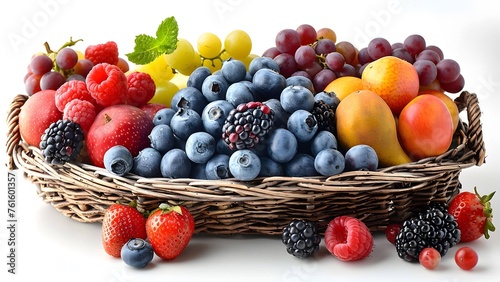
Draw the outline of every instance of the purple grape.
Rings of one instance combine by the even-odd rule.
[[[66,77],[60,73],[55,71],[51,71],[42,75],[41,79],[40,80],[40,86],[41,90],[46,90],[50,89],[53,90],[57,90],[60,86],[66,82]]]
[[[430,45],[425,48],[427,50],[432,50],[436,52],[439,56],[440,60],[443,60],[444,59],[444,55],[442,50],[438,46],[432,45]]]
[[[417,34],[415,34],[408,36],[404,41],[404,46],[413,57],[414,57],[424,50],[426,46],[426,44],[425,40],[422,36]]]
[[[344,66],[345,64],[345,59],[342,54],[341,54],[337,52],[331,52],[333,53],[329,53],[325,58],[325,63],[331,70],[340,72]]]
[[[30,96],[36,93],[41,90],[40,84],[40,80],[42,76],[42,75],[32,73],[34,74],[32,74],[26,78],[25,83],[25,87],[26,93]]]
[[[301,40],[301,45],[308,45],[313,43],[316,41],[317,33],[314,27],[308,24],[303,24],[296,28]]]
[[[412,55],[404,48],[397,48],[392,51],[392,56],[394,56],[406,61],[412,64],[414,63],[414,59]]]
[[[35,56],[31,61],[29,66],[31,70],[34,74],[37,74],[42,75],[52,70],[53,64],[51,58],[44,54],[41,55]]]
[[[316,54],[321,55],[325,55],[336,51],[336,47],[335,42],[329,39],[322,39],[318,41],[315,47]]]
[[[423,51],[417,55],[415,60],[429,60],[436,64],[441,60],[439,55],[436,51],[428,49]]]
[[[437,78],[440,83],[450,83],[454,81],[459,78],[460,72],[460,67],[458,63],[454,60],[450,59],[446,59],[442,60],[436,64],[437,70]]]
[[[282,53],[287,53],[293,55],[297,49],[301,46],[301,39],[299,34],[296,30],[290,29],[282,29],[277,35],[275,39],[275,43],[278,50]]]
[[[274,59],[277,56],[282,53],[278,50],[278,48],[276,47],[271,47],[264,51],[264,54],[263,52],[262,57],[269,57]]]
[[[465,82],[463,75],[460,74],[458,78],[455,80],[449,83],[441,83],[440,85],[444,91],[451,93],[456,93],[460,92],[464,88]]]
[[[378,37],[371,40],[368,45],[367,49],[369,56],[375,60],[376,60],[383,57],[391,55],[392,51],[391,45],[388,40],[384,38]]]
[[[303,45],[298,48],[295,53],[294,57],[297,64],[300,68],[307,68],[312,66],[316,59],[316,54],[315,49],[308,45]]]
[[[436,79],[437,75],[437,68],[435,64],[431,61],[429,60],[416,60],[413,65],[417,72],[418,73],[420,85],[425,86],[426,86],[430,84]]]
[[[88,76],[87,75],[93,67],[94,65],[90,60],[86,59],[80,59],[82,60],[78,60],[78,61],[74,67],[74,73],[82,75],[84,77]]]
[[[313,81],[314,89],[318,92],[319,92],[323,91],[328,84],[337,78],[336,74],[331,70],[329,69],[324,69],[320,71],[313,77]]]
[[[281,53],[283,54],[280,54],[274,58],[275,62],[278,64],[280,72],[283,76],[288,77],[292,75],[296,70],[297,72],[297,65],[294,56],[290,54],[286,53]]]
[[[77,64],[78,60],[78,54],[71,48],[66,47],[62,49],[57,53],[56,58],[56,64],[63,70],[69,70],[71,69]]]
[[[369,48],[365,47],[361,49],[360,49],[358,53],[358,62],[362,65],[372,62],[373,60],[368,53],[368,49]]]

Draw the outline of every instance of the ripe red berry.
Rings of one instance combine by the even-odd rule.
[[[96,101],[100,105],[107,107],[108,106],[124,103],[126,100],[127,90],[127,78],[121,69],[114,65],[106,63],[101,63],[94,66],[88,74],[86,79],[87,87],[91,95]]]
[[[107,42],[102,44],[92,45],[88,46],[85,50],[85,58],[91,61],[95,65],[101,63],[108,63],[113,65],[117,64],[119,60],[118,53],[118,48],[116,43],[112,41]]]
[[[373,236],[367,226],[359,219],[349,216],[339,216],[330,221],[325,232],[325,245],[330,252],[339,259],[343,261],[350,261],[359,260],[367,257],[371,252],[373,248],[374,242]]]
[[[429,248],[425,248],[420,252],[419,256],[419,260],[420,264],[426,268],[431,270],[436,268],[439,264],[441,260],[441,254],[435,249],[431,247],[427,247]]]
[[[478,256],[475,250],[470,247],[461,247],[456,251],[454,259],[455,258],[456,263],[461,269],[466,270],[470,270],[476,266],[478,261]]]
[[[94,106],[91,102],[83,100],[78,99],[74,99],[67,103],[64,109],[63,115],[63,119],[68,119],[79,124],[85,135],[87,133],[95,119],[96,115],[96,110]]]
[[[395,244],[395,239],[401,228],[401,224],[397,224],[393,223],[388,225],[385,231],[386,237],[389,242],[393,244]]]
[[[125,244],[132,238],[137,238],[146,239],[147,236],[145,227],[146,219],[138,210],[131,206],[120,204],[113,204],[105,211],[102,226],[102,242],[105,252],[112,256],[119,258],[121,255],[121,247]]]
[[[71,80],[66,82],[57,89],[55,93],[55,99],[56,107],[62,112],[63,112],[67,103],[75,99],[78,99],[88,101],[95,104],[95,101],[88,90],[85,82],[78,80]]]
[[[155,83],[151,77],[148,73],[140,72],[131,72],[127,77],[128,90],[126,100],[128,104],[138,107],[140,107],[148,103],[153,97],[155,95],[156,87]]]

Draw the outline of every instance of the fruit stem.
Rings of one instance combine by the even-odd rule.
[[[104,113],[105,123],[108,123],[112,120],[110,116],[109,118],[109,115],[105,114]]]

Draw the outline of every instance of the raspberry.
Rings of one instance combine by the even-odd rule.
[[[369,255],[373,249],[374,239],[367,226],[359,219],[349,216],[339,216],[330,221],[325,232],[325,245],[330,252],[339,259],[343,261],[351,261],[363,259]]]
[[[108,63],[113,65],[117,64],[119,60],[118,55],[118,48],[116,43],[112,41],[109,41],[103,44],[91,45],[86,48],[85,53],[85,58],[91,61],[95,65],[101,63]]]
[[[55,95],[55,100],[56,106],[59,110],[59,111],[63,112],[66,104],[74,99],[78,99],[88,101],[95,104],[95,101],[88,90],[85,82],[78,80],[71,80],[66,82],[57,89]]]
[[[139,107],[146,104],[152,99],[155,94],[156,86],[153,80],[149,74],[142,72],[131,72],[127,77],[128,88],[127,97],[127,103],[131,105]]]
[[[86,79],[87,87],[91,95],[100,106],[109,106],[125,102],[126,96],[128,91],[127,88],[127,78],[121,69],[114,65],[106,63],[101,63],[94,66],[88,74]]]
[[[74,122],[79,124],[85,134],[87,133],[93,123],[96,116],[96,112],[95,108],[93,104],[87,101],[78,99],[74,99],[69,102],[65,106],[63,115],[63,119],[67,119]]]

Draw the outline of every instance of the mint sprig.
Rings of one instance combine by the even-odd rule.
[[[151,62],[162,54],[170,54],[176,49],[178,40],[178,25],[176,19],[173,17],[168,17],[160,24],[156,32],[156,37],[144,34],[136,35],[134,51],[130,53],[126,54],[127,57],[130,62],[143,65]]]

